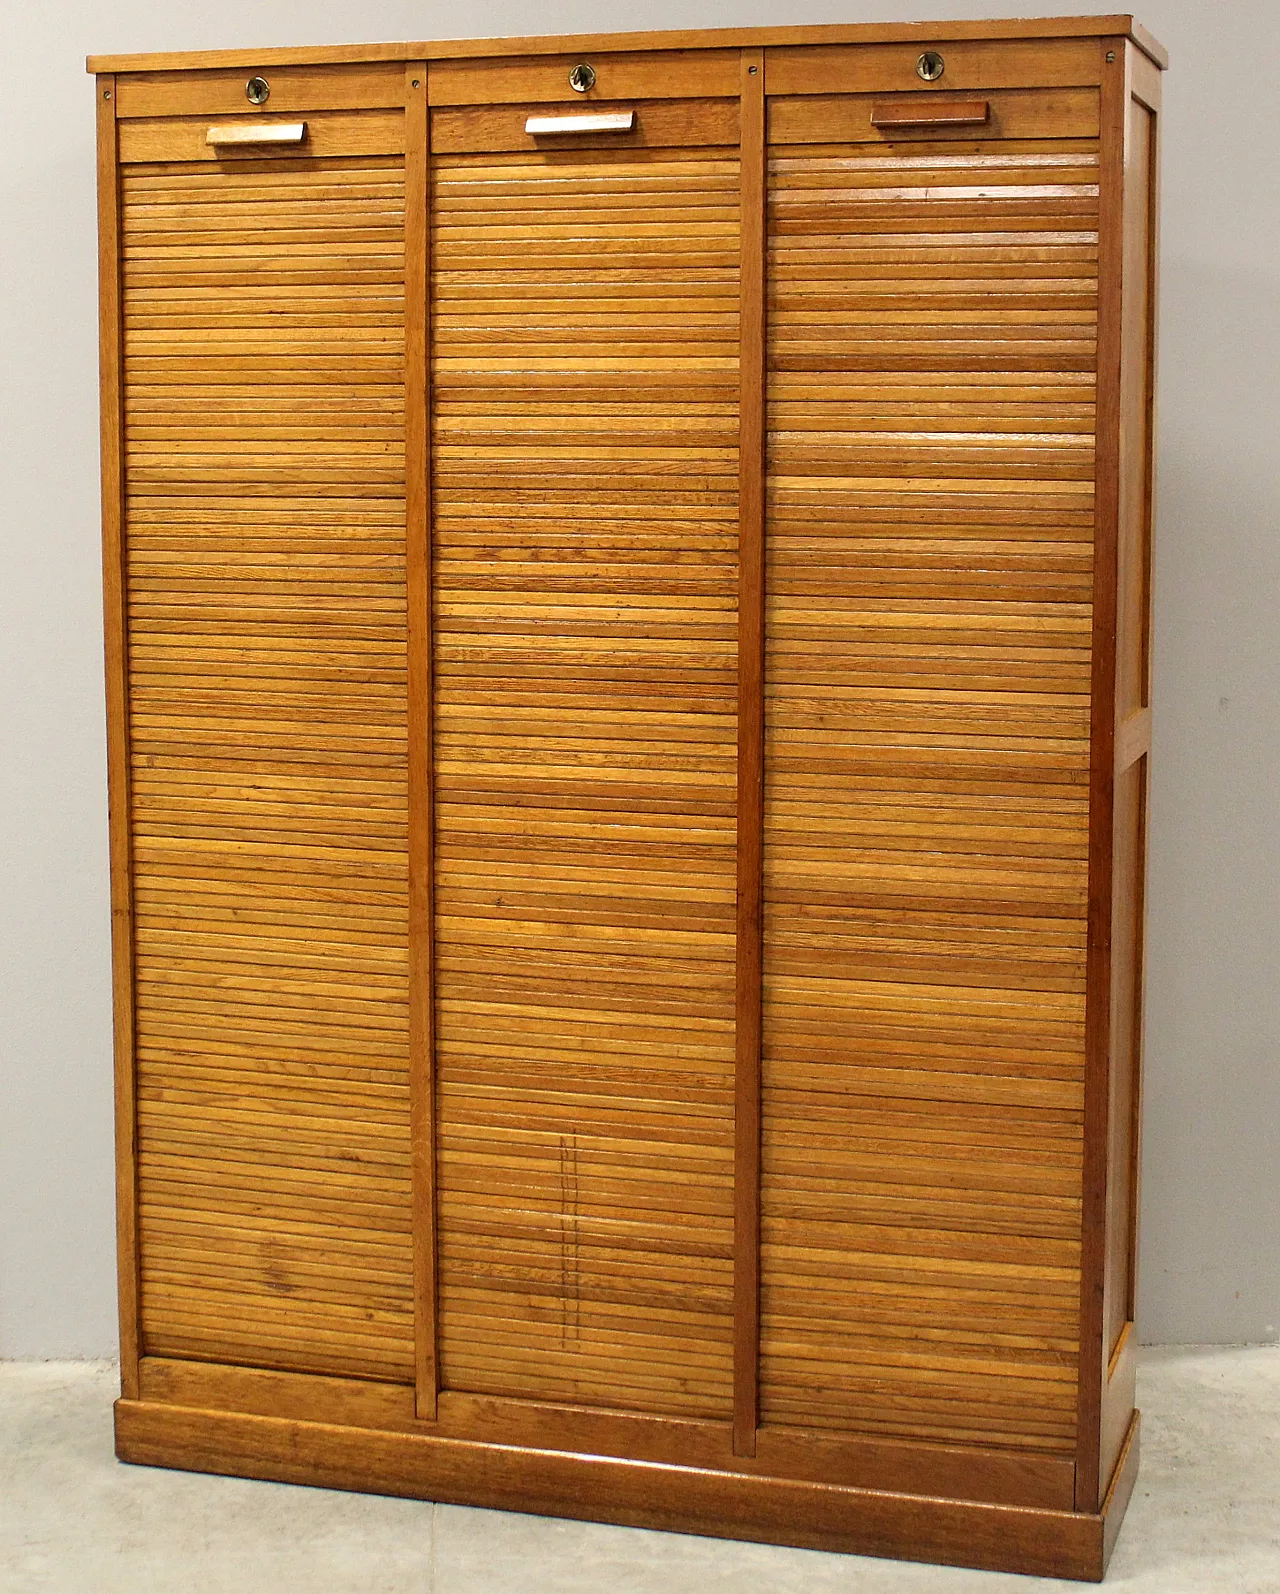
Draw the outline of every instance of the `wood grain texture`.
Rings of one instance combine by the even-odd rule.
[[[921,46],[917,41],[770,47],[767,57],[771,92],[783,95],[817,95],[839,93],[909,91],[923,101],[956,93],[1008,89],[1022,90],[1097,85],[1100,77],[1100,55],[1095,38],[996,39],[988,35],[977,38],[944,38],[951,30],[941,24],[929,44],[941,50],[945,40],[943,77],[933,83],[922,82],[916,70]]]
[[[345,1426],[396,1431],[413,1431],[417,1424],[414,1389],[404,1384],[381,1382],[363,1378],[344,1378],[149,1356],[142,1359],[140,1371],[140,1398],[147,1403],[335,1423]]]
[[[580,92],[571,86],[568,76],[581,57],[570,50],[549,58],[531,58],[523,52],[506,59],[439,60],[431,74],[430,102],[432,106],[530,103],[593,106],[600,101],[682,99],[739,96],[739,50],[705,48],[683,52],[630,50],[614,55],[594,51],[590,64],[597,75],[593,86]]]
[[[825,1430],[1015,1446],[1067,1457],[1074,1447],[1080,1229],[1097,199],[1097,144],[1041,140],[869,150],[865,145],[770,146],[770,431],[767,692],[762,1417]]]
[[[965,104],[952,97],[945,101],[919,92],[884,98],[883,94],[771,95],[768,108],[769,141],[774,144],[859,142],[900,145],[904,140],[971,142],[975,134],[972,126],[902,121],[903,116],[926,114],[931,106]],[[1043,90],[1011,89],[986,93],[981,103],[988,107],[983,137],[1023,139],[1097,138],[1099,130],[1099,92],[1095,87]],[[876,112],[887,107],[895,116],[886,126],[876,126]]]
[[[395,1384],[147,1357],[141,1362],[141,1399],[159,1404],[276,1417],[485,1442],[743,1472],[880,1490],[1068,1510],[1073,1500],[1073,1465],[1056,1457],[806,1433],[798,1429],[764,1428],[757,1433],[757,1454],[748,1457],[733,1453],[730,1423],[652,1416],[602,1408],[443,1392],[434,1421],[415,1416],[413,1391]]]
[[[389,1432],[120,1400],[115,1407],[117,1455],[125,1461],[458,1503],[724,1537],[1095,1581],[1101,1580],[1107,1520],[1095,1514],[985,1504],[614,1458],[440,1438],[420,1433]]]
[[[404,109],[324,112],[308,116],[304,141],[288,152],[267,143],[235,150],[235,159],[265,162],[286,159],[296,163],[307,158],[322,158],[379,155],[404,151]],[[119,146],[121,163],[148,163],[202,161],[216,163],[228,157],[208,141],[209,120],[205,115],[193,117],[152,117],[120,123]],[[268,114],[258,118],[265,126],[297,120]]]
[[[123,418],[120,286],[120,205],[114,78],[108,75],[96,80],[98,226],[100,438],[111,915],[118,1310],[122,1394],[131,1399],[139,1394],[139,1266],[137,1220],[137,1125],[135,1061],[133,878],[130,842],[129,668],[124,525]]]
[[[258,107],[246,98],[247,73],[235,69],[146,72],[120,75],[117,90],[117,115],[123,119],[170,117],[225,116],[240,113],[248,117],[295,116],[303,112],[381,109],[404,110],[404,67],[395,59],[380,63],[319,65],[275,70],[269,75],[269,99]]]
[[[642,102],[624,101],[593,102],[592,109],[600,112],[633,111],[635,123],[630,131],[570,135],[573,149],[679,148],[736,145],[740,134],[738,100],[697,98]],[[568,142],[564,136],[528,134],[525,119],[547,110],[547,106],[531,103],[436,107],[431,110],[431,146],[434,154],[530,151],[550,152]]]
[[[441,1358],[447,1389],[726,1419],[732,1408],[734,907],[739,171],[735,149],[578,151],[434,156],[432,187],[437,830],[436,897]]]
[[[175,71],[214,68],[260,69],[276,65],[470,58],[641,49],[755,48],[772,45],[862,44],[897,41],[913,44],[919,49],[952,40],[1003,40],[1074,38],[1120,34],[1130,36],[1159,68],[1167,66],[1167,54],[1151,34],[1128,13],[1101,16],[896,23],[852,24],[521,37],[382,44],[272,48],[253,52],[244,50],[89,56],[88,72]]]
[[[122,270],[138,1108],[143,1341],[150,1352],[411,1381],[414,1371],[409,1191],[405,513],[405,208],[403,160],[382,156],[361,160],[130,166],[122,177]]]

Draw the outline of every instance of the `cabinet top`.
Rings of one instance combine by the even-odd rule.
[[[638,50],[918,42],[924,45],[964,39],[1017,40],[1074,37],[1127,36],[1162,69],[1169,61],[1163,46],[1129,14],[1033,19],[688,30],[322,46],[89,56],[86,69],[91,73],[156,72],[299,65],[325,65],[385,61],[447,59]]]

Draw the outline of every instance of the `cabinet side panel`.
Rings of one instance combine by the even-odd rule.
[[[122,176],[128,580],[136,933],[139,1160],[143,1340],[148,1353],[408,1381],[414,1368],[407,1055],[406,650],[404,451],[404,159],[375,155],[330,161],[301,155],[127,166]]]
[[[736,148],[587,148],[432,156],[432,296],[439,1288],[441,1375],[445,1389],[724,1419],[732,1415],[739,168]]]
[[[1106,1230],[1102,1354],[1104,1370],[1100,1482],[1104,1487],[1126,1433],[1133,1400],[1131,1359],[1116,1354],[1134,1317],[1141,1058],[1147,792],[1150,742],[1150,589],[1152,510],[1152,414],[1154,394],[1154,341],[1156,113],[1135,96],[1129,97],[1125,141],[1116,589],[1115,784],[1112,847],[1112,915]]]
[[[998,1444],[1067,1455],[1074,1445],[1080,1244],[1097,248],[1097,144],[1094,139],[931,143],[924,136],[892,148],[800,142],[771,146],[762,1420],[812,1428]]]
[[[123,513],[119,173],[114,77],[104,76],[96,80],[100,330],[100,417],[105,656],[113,988],[118,1298],[122,1392],[129,1399],[138,1394],[138,1291],[132,857],[130,843],[128,660]]]

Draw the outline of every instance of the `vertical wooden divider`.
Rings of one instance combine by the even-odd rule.
[[[756,1444],[760,1326],[760,1252],[764,671],[765,275],[765,59],[763,49],[742,51],[740,105],[740,335],[736,984],[734,1219],[734,1453],[754,1456]]]
[[[100,424],[109,823],[115,1101],[118,1299],[122,1395],[138,1399],[140,1346],[137,1223],[133,893],[125,535],[123,521],[123,398],[119,180],[115,76],[105,75],[96,79],[97,109],[98,255],[100,314]]]
[[[434,1060],[433,1055],[433,864],[431,586],[429,439],[429,166],[426,62],[409,62],[405,69],[405,463],[408,751],[409,991],[409,1042],[413,1257],[414,1261],[416,1411],[420,1419],[435,1419],[438,1393],[436,1277]]]
[[[1128,98],[1125,38],[1103,38],[1098,45],[1102,53],[1099,193],[1097,362],[1091,702],[1088,891],[1088,942],[1086,984],[1082,1231],[1077,1412],[1076,1510],[1098,1511],[1105,1482],[1100,1476],[1100,1431],[1105,1352],[1103,1341],[1107,1209],[1114,785],[1115,689],[1120,440],[1122,290],[1125,127]]]

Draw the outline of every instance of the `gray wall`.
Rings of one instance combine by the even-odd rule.
[[[1280,415],[1280,240],[1275,163],[1280,144],[1273,66],[1280,53],[1280,11],[1274,0],[1148,0],[1142,19],[1172,51],[1166,89],[1157,611],[1141,1327],[1148,1341],[1274,1340],[1280,1327],[1280,870],[1277,616],[1280,612]],[[931,14],[891,0],[811,1],[785,12],[776,1],[482,0],[465,8],[327,0],[222,0],[216,8],[177,0],[52,0],[46,5],[9,0],[0,10],[2,167],[0,329],[3,574],[0,578],[0,834],[0,1356],[101,1355],[114,1349],[108,926],[97,497],[93,101],[84,53],[633,28],[910,19]],[[1052,14],[1061,7],[947,4],[943,15]]]

